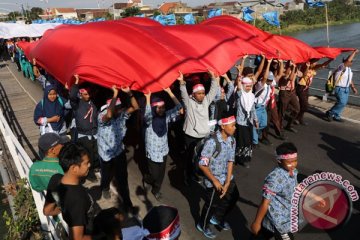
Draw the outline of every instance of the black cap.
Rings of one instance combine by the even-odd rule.
[[[58,144],[63,144],[70,141],[70,139],[66,136],[61,136],[56,133],[46,133],[40,137],[39,140],[38,145],[41,150],[46,151],[55,146]]]

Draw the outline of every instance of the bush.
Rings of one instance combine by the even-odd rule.
[[[26,179],[20,179],[14,184],[3,186],[4,192],[13,196],[14,198],[14,204],[15,218],[10,214],[5,211],[3,214],[4,219],[8,230],[7,234],[4,238],[4,240],[9,240],[20,239],[22,240],[33,239],[37,240],[44,239],[40,231],[40,223],[38,215],[31,191],[29,187]]]

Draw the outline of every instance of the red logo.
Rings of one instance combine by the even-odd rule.
[[[320,229],[332,229],[336,227],[345,223],[350,216],[351,212],[351,202],[346,192],[341,188],[338,185],[327,182],[320,182],[313,185],[309,190],[304,192],[304,197],[302,198],[302,202],[301,206],[304,219],[313,226]]]

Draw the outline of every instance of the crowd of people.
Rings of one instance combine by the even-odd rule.
[[[129,194],[125,136],[129,135],[128,128],[136,128],[135,135],[129,136],[138,140],[139,147],[144,149],[143,158],[148,170],[143,174],[143,189],[151,192],[157,201],[162,202],[161,188],[166,170],[166,163],[170,150],[168,137],[171,133],[183,144],[184,154],[182,167],[184,184],[202,183],[205,191],[205,202],[196,228],[208,238],[216,238],[213,224],[224,230],[231,229],[225,217],[236,204],[239,194],[232,172],[237,164],[249,169],[254,151],[260,143],[270,145],[269,133],[273,127],[276,138],[284,141],[276,150],[278,165],[265,179],[262,202],[251,229],[253,235],[261,235],[267,239],[295,239],[284,219],[290,219],[290,204],[293,188],[296,184],[297,149],[294,144],[286,142],[286,131],[297,133],[296,125],[308,125],[303,115],[308,109],[309,88],[317,71],[327,66],[331,59],[319,64],[319,59],[312,59],[303,64],[257,56],[254,68],[246,65],[248,56],[242,56],[235,77],[229,72],[219,76],[210,70],[206,73],[184,74],[180,72],[176,81],[161,93],[134,92],[127,86],[113,86],[111,91],[82,81],[82,76],[75,74],[72,80],[63,86],[37,64],[36,59],[28,60],[16,43],[9,40],[6,45],[10,55],[16,63],[19,71],[24,71],[24,76],[39,80],[44,90],[44,97],[36,106],[34,113],[34,122],[40,130],[39,153],[42,160],[34,162],[30,172],[31,187],[37,191],[47,190],[44,215],[55,216],[61,212],[70,229],[72,239],[97,239],[90,234],[97,228],[93,224],[97,211],[93,206],[93,201],[81,181],[85,178],[92,182],[99,182],[96,173],[99,169],[102,197],[107,200],[111,198],[110,183],[116,179],[118,193],[122,200],[121,211],[132,214],[136,211]],[[336,104],[325,114],[328,120],[342,121],[341,114],[347,103],[350,88],[357,93],[352,80],[351,65],[357,50],[350,54],[334,72]],[[120,223],[108,233],[109,239],[121,239],[120,218],[113,218]]]

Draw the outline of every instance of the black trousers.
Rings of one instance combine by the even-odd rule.
[[[291,112],[290,114],[290,118],[287,124],[286,128],[290,128],[293,121],[297,117],[299,112],[300,112],[300,108],[299,101],[295,92],[296,91],[292,91],[280,90],[279,93],[279,112],[281,124],[281,126],[283,126],[282,122],[286,111],[289,107]]]
[[[230,185],[227,192],[224,197],[220,200],[220,193],[214,188],[206,188],[205,198],[205,202],[202,210],[199,223],[202,228],[204,229],[208,227],[211,217],[214,216],[219,222],[223,222],[226,215],[232,210],[236,203],[239,197],[239,193],[236,184],[234,180],[231,180]]]
[[[91,163],[91,166],[90,171],[94,169],[95,168],[99,168],[100,166],[98,155],[97,141],[93,136],[90,140],[86,135],[86,137],[82,137],[77,139],[77,142],[84,146],[87,150],[88,151]]]
[[[166,166],[166,161],[167,155],[163,157],[163,162],[155,162],[148,158],[147,159],[149,174],[146,174],[144,177],[144,181],[149,184],[152,185],[152,193],[155,194],[159,192],[160,192],[161,186],[162,185],[165,174]]]
[[[194,175],[193,160],[194,150],[196,146],[203,138],[195,138],[185,134],[184,136],[184,140],[186,148],[186,158],[184,162],[184,164],[185,178],[188,178]]]
[[[117,190],[123,201],[124,206],[128,208],[133,206],[130,197],[129,190],[128,181],[127,162],[124,150],[121,154],[113,158],[109,161],[103,161],[100,157],[101,173],[101,190],[109,190],[111,182],[114,176],[117,182]]]
[[[308,109],[308,105],[309,88],[305,86],[299,85],[296,88],[296,92],[299,99],[300,109],[299,113],[297,117],[297,120],[301,122],[303,121],[303,118],[304,114]]]
[[[248,126],[244,126],[236,124],[236,144],[237,142],[236,149],[236,163],[239,163],[250,162],[252,157],[252,147],[253,131],[253,127],[252,125]]]

